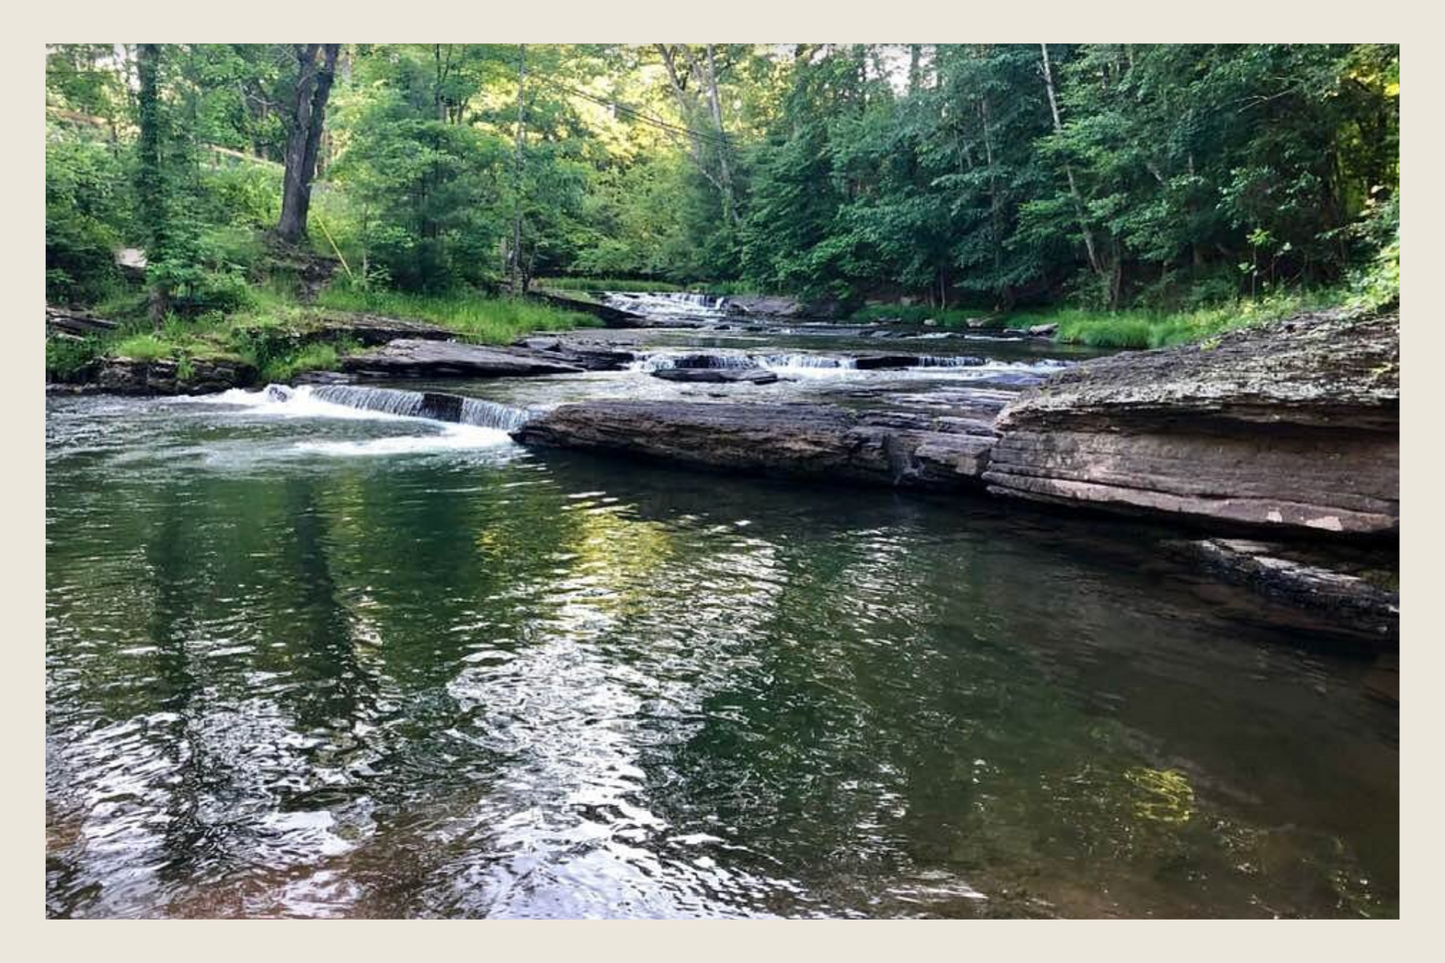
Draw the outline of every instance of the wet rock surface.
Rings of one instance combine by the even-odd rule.
[[[660,459],[691,466],[909,488],[945,490],[977,487],[994,438],[989,434],[967,434],[938,419],[902,413],[868,414],[829,405],[598,401],[560,406],[522,427],[513,436],[525,444],[603,451]]]
[[[1169,543],[1168,548],[1175,554],[1190,560],[1221,580],[1246,588],[1273,601],[1326,617],[1333,631],[1345,630],[1373,643],[1399,643],[1399,594],[1379,572],[1361,571],[1358,565],[1348,565],[1336,560],[1314,557],[1297,546],[1243,539],[1213,538]]]
[[[525,350],[542,359],[561,363],[592,371],[619,370],[635,359],[636,355],[630,351],[620,349],[606,342],[572,337],[532,336],[513,341],[512,347]]]
[[[1005,408],[996,424],[1001,436],[985,478],[992,493],[1061,504],[1187,517],[1196,521],[1327,534],[1388,535],[1398,532],[1399,341],[1397,316],[1358,319],[1317,314],[1234,333],[1213,343],[1120,355],[1081,364],[1052,377]]]
[[[779,381],[777,374],[760,367],[707,368],[703,367],[675,367],[658,369],[651,372],[652,377],[670,381],[693,383],[736,383],[769,384]]]
[[[796,299],[782,296],[732,296],[726,300],[726,309],[729,314],[745,316],[757,316],[779,318],[790,318],[802,315],[804,311],[804,305]]]

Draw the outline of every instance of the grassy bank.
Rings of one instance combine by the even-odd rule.
[[[1230,331],[1277,320],[1303,312],[1338,307],[1345,303],[1345,297],[1335,290],[1284,294],[1180,311],[1167,312],[1140,310],[1101,312],[1076,309],[1059,309],[1011,314],[1005,321],[1008,328],[1026,328],[1041,324],[1058,324],[1055,341],[1111,348],[1157,348],[1181,344],[1206,342]]]
[[[600,324],[591,316],[525,300],[486,298],[472,295],[424,296],[390,292],[325,291],[315,305],[300,305],[288,294],[262,287],[250,289],[246,307],[228,313],[208,312],[190,320],[171,315],[158,328],[146,317],[144,295],[121,291],[96,307],[96,314],[119,322],[116,331],[85,339],[47,338],[46,373],[60,381],[72,377],[98,357],[128,358],[140,361],[176,361],[183,373],[193,361],[236,361],[256,367],[264,381],[286,381],[305,371],[337,369],[342,358],[360,346],[344,338],[318,338],[321,316],[339,311],[358,312],[433,323],[456,332],[459,340],[484,344],[505,344],[533,331],[558,331]]]
[[[506,298],[499,299],[468,295],[418,295],[392,291],[364,292],[333,287],[322,292],[317,302],[320,307],[426,321],[451,329],[465,340],[485,344],[506,344],[531,331],[556,331],[599,326],[601,322],[589,314],[565,310],[530,300]]]
[[[992,315],[977,309],[932,309],[921,306],[870,306],[855,313],[851,320],[874,322],[896,319],[918,324],[929,318],[946,328],[980,327],[998,329],[1021,330],[1040,325],[1056,324],[1055,341],[1107,348],[1156,348],[1179,344],[1203,342],[1236,329],[1277,320],[1300,312],[1337,307],[1347,303],[1347,295],[1338,289],[1312,292],[1296,292],[1178,311],[1134,309],[1113,312],[1069,307],[1052,307]]]

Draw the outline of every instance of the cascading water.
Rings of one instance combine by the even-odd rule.
[[[697,369],[749,368],[758,366],[758,360],[744,354],[659,353],[645,356],[629,364],[631,370],[649,372],[674,368]]]
[[[915,364],[916,367],[930,368],[941,367],[945,368],[982,366],[986,363],[985,359],[976,356],[962,355],[950,355],[942,356],[924,355],[918,357]]]
[[[627,292],[604,292],[604,303],[616,308],[648,317],[708,318],[720,318],[724,316],[727,301],[725,297],[689,292],[663,292],[659,293]]]
[[[406,418],[419,418],[500,430],[509,432],[526,423],[536,413],[528,409],[511,406],[491,401],[444,393],[344,385],[306,386],[293,387],[272,384],[259,393],[236,389],[208,399],[217,403],[239,404],[254,408],[260,406],[280,406],[298,415],[311,411],[319,404]]]
[[[855,358],[846,356],[834,356],[800,353],[761,356],[756,359],[757,363],[770,370],[803,369],[856,369],[857,363]]]
[[[310,388],[310,395],[318,400],[351,408],[380,412],[401,417],[415,417],[420,415],[424,400],[424,394],[415,391],[373,388],[345,385],[327,385]]]
[[[536,414],[530,410],[506,405],[482,399],[464,398],[461,405],[461,423],[465,424],[498,429],[510,432],[519,428]]]

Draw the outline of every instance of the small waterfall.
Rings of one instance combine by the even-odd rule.
[[[857,365],[855,358],[843,356],[833,356],[799,353],[762,356],[756,360],[761,366],[770,370],[791,369],[856,369]]]
[[[297,388],[272,384],[260,394],[267,403],[296,403],[311,400],[354,409],[370,411],[401,417],[412,417],[510,431],[520,427],[535,415],[533,411],[496,402],[439,392],[428,392],[343,385],[305,386]]]
[[[963,367],[973,367],[982,365],[986,363],[984,358],[973,356],[961,355],[941,356],[924,355],[917,357],[916,367],[931,368],[940,367],[944,368]]]
[[[461,404],[460,421],[465,424],[498,429],[510,432],[519,428],[535,415],[532,411],[482,399],[464,398]]]
[[[649,317],[667,317],[705,319],[720,318],[725,314],[727,299],[719,296],[690,292],[666,292],[658,293],[626,292],[604,292],[604,303],[616,308]]]
[[[758,366],[757,361],[749,356],[741,354],[657,354],[649,355],[631,363],[629,367],[633,370],[649,372],[659,370],[676,368],[693,369],[749,368]]]
[[[413,391],[363,387],[347,385],[310,386],[310,396],[318,400],[351,408],[374,411],[397,416],[414,417],[421,414],[424,398],[422,393]]]

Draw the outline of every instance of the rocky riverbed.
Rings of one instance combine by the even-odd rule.
[[[867,350],[868,340],[888,326],[842,328],[808,323],[771,301],[748,307],[778,312],[765,323],[737,326],[728,319],[740,309],[700,296],[630,296],[628,310],[644,311],[653,300],[673,305],[646,326],[527,337],[507,347],[461,344],[428,325],[369,316],[334,315],[323,333],[371,346],[344,359],[342,371],[308,376],[310,384],[425,382],[430,388],[412,413],[449,420],[482,417],[535,448],[568,448],[714,470],[1028,501],[1040,505],[1169,519],[1218,538],[1195,541],[1187,554],[1226,580],[1335,621],[1376,640],[1396,637],[1399,601],[1393,589],[1324,564],[1298,560],[1261,538],[1333,543],[1393,539],[1398,533],[1399,318],[1310,315],[1229,335],[1212,343],[1066,363],[1032,355],[1001,363],[988,340],[893,328],[889,336],[929,346],[948,344],[946,353]],[[113,359],[99,364],[86,385],[53,389],[138,394],[205,393],[255,383],[255,371],[225,362],[193,362],[183,379],[175,362]],[[522,407],[464,398],[447,385],[515,383],[555,386],[528,396]],[[391,404],[381,395],[338,393],[366,405]],[[56,325],[94,325],[93,318],[56,317]]]

